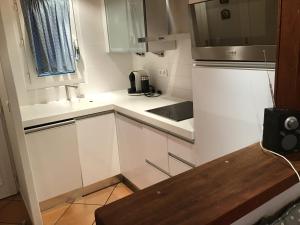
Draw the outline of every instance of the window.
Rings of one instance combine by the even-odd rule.
[[[17,2],[18,7],[19,25],[19,30],[23,44],[24,62],[25,70],[27,70],[26,83],[27,89],[34,89],[57,86],[68,84],[84,82],[84,78],[80,73],[79,67],[81,62],[80,58],[74,12],[75,12],[73,0],[22,0]]]

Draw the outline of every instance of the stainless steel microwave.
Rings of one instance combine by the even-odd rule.
[[[276,62],[276,56],[277,27],[278,9],[278,0],[189,0],[189,6],[191,18],[192,36],[192,42],[193,46],[192,51],[193,59],[203,61],[228,61],[251,62]]]

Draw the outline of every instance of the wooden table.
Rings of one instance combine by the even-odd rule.
[[[189,171],[138,192],[130,196],[99,209],[95,212],[97,225],[197,225],[221,225],[230,224],[287,189],[298,182],[297,178],[295,174],[285,161],[262,151],[259,145],[256,144],[220,158]],[[300,172],[300,161],[297,160],[293,163]]]

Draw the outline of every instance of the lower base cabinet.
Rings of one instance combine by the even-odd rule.
[[[26,131],[26,140],[39,202],[42,202],[73,191],[86,187],[93,187],[102,181],[120,174],[122,174],[138,188],[143,189],[193,168],[194,152],[192,145],[181,141],[163,132],[116,113],[107,113],[109,114],[91,115],[86,117],[43,126],[31,129]]]
[[[39,201],[42,202],[66,193],[82,188],[81,168],[78,150],[77,135],[75,121],[68,122],[42,127],[37,129],[27,130],[26,139],[32,171]]]
[[[117,126],[119,146],[119,152],[121,173],[131,182],[139,189],[143,189],[164,180],[170,178],[168,176],[157,169],[153,166],[146,162],[146,158],[149,153],[146,148],[147,148],[146,144],[150,145],[150,141],[145,139],[149,134],[148,128],[145,136],[145,128],[143,124],[139,123],[121,115],[117,114],[116,118],[117,122]],[[152,158],[157,159],[157,156]]]
[[[173,176],[175,176],[185,172],[192,169],[194,168],[186,164],[171,156],[169,156],[170,175]]]
[[[117,122],[117,133],[119,144],[119,152],[121,173],[139,189],[143,189],[150,186],[191,169],[194,167],[183,162],[185,160],[179,160],[173,157],[169,156],[169,136],[165,133],[149,127],[124,116],[117,114],[116,118]],[[185,151],[185,145],[181,146],[181,140],[174,145],[171,146],[175,152],[179,152]],[[171,141],[177,140],[173,136]],[[184,154],[183,158],[187,158]],[[189,149],[188,156],[190,151]]]
[[[119,153],[121,174],[123,175],[134,184],[137,188],[142,189],[145,187],[144,174],[145,158],[145,154],[143,140],[142,129],[142,125],[132,120],[120,115],[121,114],[116,114],[117,128],[117,132],[119,147]]]
[[[144,165],[143,172],[144,177],[142,189],[145,188],[146,188],[162,181],[170,178],[170,176],[162,172],[150,164],[146,162]]]
[[[97,188],[97,184],[102,181],[120,174],[119,158],[115,116],[114,113],[110,113],[100,115],[87,117],[35,128],[26,131],[26,140],[39,202],[43,202],[71,192],[79,190],[85,187],[93,187]]]
[[[113,177],[120,174],[119,158],[118,149],[118,143],[116,129],[116,125],[114,113],[104,114],[95,116],[91,116],[84,118],[76,120],[78,138],[79,152],[81,164],[82,172],[83,185],[84,187],[95,184],[100,181]]]

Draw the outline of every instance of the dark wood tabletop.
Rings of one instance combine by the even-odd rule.
[[[100,208],[95,212],[97,225],[204,225],[223,225],[230,224],[248,213],[298,182],[297,178],[294,172],[285,161],[262,151],[259,145],[256,144],[220,158],[162,182],[134,194],[104,207]],[[300,162],[297,158],[293,158],[296,168],[300,171]]]

